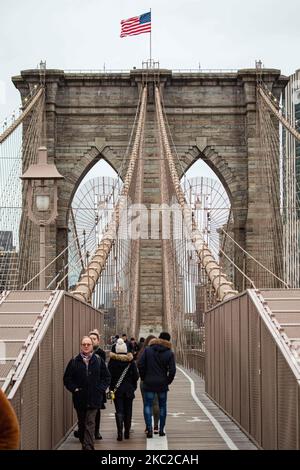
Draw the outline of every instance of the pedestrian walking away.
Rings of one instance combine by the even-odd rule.
[[[166,422],[167,410],[167,393],[170,385],[174,379],[176,370],[174,354],[172,351],[172,345],[170,341],[170,334],[167,332],[162,332],[158,339],[152,339],[147,347],[146,347],[138,361],[138,366],[142,382],[143,380],[144,400],[144,413],[147,429],[147,438],[153,438],[152,419],[152,408],[155,395],[157,392],[160,412],[159,419],[159,436],[165,436],[164,428]]]
[[[153,400],[152,411],[154,426],[153,428],[154,434],[158,434],[159,430],[158,431],[159,417],[159,409],[158,396],[156,392]],[[136,360],[138,365],[139,360],[143,353],[145,349],[149,344],[151,340],[157,338],[153,335],[149,335],[146,339],[142,338],[144,340],[140,343],[142,344],[140,351],[138,352]],[[145,423],[146,423],[146,417],[144,412],[145,402],[143,382],[141,378],[140,383],[140,389],[142,397],[143,403],[143,411]],[[146,427],[145,431],[147,434],[147,424]]]
[[[113,338],[113,341],[111,347],[111,351],[115,353],[116,352],[115,347],[116,349],[117,340],[119,339],[119,335],[116,334]]]
[[[138,353],[139,352],[144,348],[145,339],[144,337],[140,337],[139,341],[137,345],[138,349]]]
[[[133,348],[133,344],[129,341],[126,333],[123,333],[122,336],[122,338],[127,347],[127,351],[133,353],[134,353]]]
[[[138,351],[138,346],[137,342],[136,342],[134,337],[131,337],[130,341],[131,349],[132,355],[133,353],[134,360],[136,359]]]

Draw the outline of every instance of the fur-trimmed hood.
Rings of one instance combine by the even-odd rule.
[[[119,354],[112,352],[110,352],[109,356],[111,360],[118,360],[124,362],[131,362],[133,360],[133,356],[132,353],[123,354]]]
[[[149,342],[149,346],[156,345],[163,346],[168,349],[172,349],[172,343],[169,341],[162,339],[158,338],[154,338]]]

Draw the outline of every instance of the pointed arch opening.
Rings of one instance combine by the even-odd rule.
[[[188,170],[181,179],[181,185],[184,192],[186,201],[192,209],[193,217],[202,237],[210,249],[216,260],[227,275],[229,280],[233,281],[234,275],[234,267],[223,254],[230,255],[233,260],[233,247],[223,231],[231,234],[233,230],[233,220],[229,196],[224,186],[218,177],[204,161],[199,159]],[[199,258],[193,245],[180,240],[175,247],[177,263],[177,268],[180,274],[182,294],[185,314],[185,331],[189,341],[192,345],[195,340],[202,342],[203,313],[213,305],[213,293],[204,268],[199,262]]]
[[[230,198],[227,191],[222,182],[211,168],[202,159],[198,159],[188,170],[181,179],[181,183],[188,203],[192,206],[196,223],[205,241],[218,261],[223,257],[222,253],[226,239],[223,230],[228,233],[233,231],[233,216],[231,206]],[[230,278],[232,275],[232,269],[230,269]]]
[[[71,289],[79,279],[81,273],[87,266],[94,252],[99,244],[112,217],[114,208],[119,196],[122,186],[122,181],[118,174],[106,160],[102,158],[94,164],[81,180],[74,194],[70,203],[68,222],[68,243],[69,247],[68,258],[69,266],[68,283]],[[107,303],[106,307],[112,307],[111,303],[101,297],[95,302],[98,307]],[[107,285],[107,292],[113,292],[113,279],[110,287]]]

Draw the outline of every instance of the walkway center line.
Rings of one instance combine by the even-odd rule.
[[[186,378],[190,381],[191,385],[191,394],[194,400],[201,409],[209,419],[215,428],[227,445],[231,450],[238,450],[238,448],[231,439],[222,427],[218,422],[212,415],[201,401],[200,401],[195,392],[195,384],[191,377],[187,374],[184,370],[177,366],[177,369],[181,371]]]
[[[161,436],[153,434],[153,438],[146,438],[147,442],[147,450],[168,450],[168,445],[167,436]]]

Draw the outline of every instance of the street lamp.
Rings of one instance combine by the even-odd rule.
[[[55,164],[48,164],[47,159],[47,147],[40,147],[38,150],[38,162],[30,166],[20,178],[28,181],[28,190],[26,196],[26,202],[29,219],[34,223],[40,227],[40,239],[39,243],[40,249],[40,265],[39,290],[45,290],[45,262],[46,258],[45,247],[45,227],[53,222],[56,218],[58,214],[57,209],[57,181],[65,178],[58,172]],[[45,186],[45,180],[49,182]]]

